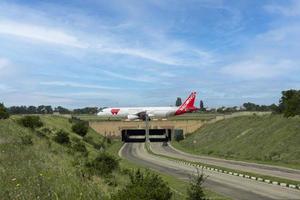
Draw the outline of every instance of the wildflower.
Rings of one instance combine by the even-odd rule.
[[[16,181],[16,178],[13,178],[12,181]]]

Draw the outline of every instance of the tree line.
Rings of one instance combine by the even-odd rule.
[[[300,90],[291,89],[291,90],[282,91],[282,96],[279,101],[278,105],[274,104],[268,105],[260,105],[250,102],[244,103],[242,108],[237,106],[231,107],[222,107],[215,109],[206,110],[206,108],[204,108],[204,104],[202,100],[200,102],[200,111],[209,112],[213,112],[226,113],[242,111],[271,111],[274,113],[278,113],[282,114],[286,117],[291,117],[296,115],[300,115]],[[65,108],[61,106],[55,107],[54,109],[49,105],[41,105],[36,107],[34,106],[13,106],[5,108],[3,103],[0,103],[0,112],[1,118],[8,118],[7,112],[9,114],[52,114],[55,112],[62,114],[96,114],[100,108],[96,107],[90,107],[80,108],[72,110]],[[179,106],[181,105],[181,98],[178,97],[176,101],[176,105]]]
[[[56,113],[63,114],[95,114],[99,111],[98,107],[90,107],[80,108],[72,110],[60,106],[53,108],[49,105],[40,105],[38,106],[13,106],[6,108],[7,112],[10,114],[52,114],[56,112]]]

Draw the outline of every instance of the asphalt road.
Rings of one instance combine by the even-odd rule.
[[[205,156],[201,156],[189,154],[176,149],[169,145],[167,146],[162,146],[161,143],[151,143],[154,153],[164,154],[169,156],[183,159],[191,161],[201,162],[201,163],[213,165],[242,171],[255,173],[259,174],[273,176],[293,180],[300,181],[300,170],[292,169],[283,167],[252,163],[239,161],[228,160],[216,158]]]
[[[292,189],[274,185],[265,183],[230,175],[208,170],[203,170],[203,173],[208,177],[205,182],[204,186],[218,193],[229,197],[233,199],[300,199],[300,191]],[[120,151],[119,155],[131,161],[166,174],[172,175],[180,179],[188,180],[192,174],[196,174],[197,170],[195,167],[183,165],[171,160],[155,156],[147,152],[144,147],[144,143],[126,143]]]

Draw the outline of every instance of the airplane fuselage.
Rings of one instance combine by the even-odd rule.
[[[145,120],[146,116],[152,118],[164,118],[176,115],[180,115],[188,112],[192,112],[198,109],[194,106],[194,102],[196,97],[196,93],[194,92],[190,94],[190,95],[181,106],[177,107],[122,107],[118,108],[118,107],[105,108],[100,111],[97,115],[99,116],[108,117],[119,117],[126,118],[130,120],[141,119]]]
[[[98,115],[99,116],[113,117],[113,116],[125,118],[136,118],[133,116],[136,116],[138,112],[139,113],[144,113],[148,115],[150,117],[163,118],[167,117],[174,116],[179,107],[123,107],[119,108],[115,107],[117,108],[106,108],[99,112]]]

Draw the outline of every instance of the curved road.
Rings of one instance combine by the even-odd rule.
[[[164,146],[160,143],[151,143],[152,149],[155,153],[167,155],[171,157],[174,157],[187,160],[192,161],[200,162],[204,164],[208,164],[228,168],[238,170],[246,172],[250,172],[258,174],[273,176],[293,180],[300,181],[300,170],[292,169],[283,167],[252,163],[240,161],[236,161],[223,159],[204,156],[195,155],[187,153],[181,151],[176,149],[169,144],[168,146]]]
[[[256,181],[249,179],[245,179],[237,176],[233,176],[213,171],[203,169],[203,173],[208,176],[207,180],[205,182],[204,186],[218,193],[229,197],[233,199],[300,199],[300,191],[292,189],[274,185]],[[180,179],[189,180],[189,178],[192,174],[196,174],[197,171],[195,167],[183,165],[171,160],[155,156],[147,152],[144,147],[144,143],[126,143],[122,148],[119,153],[119,155],[129,160],[149,168],[151,168],[160,172],[175,176]],[[156,143],[154,148],[153,146],[152,150],[156,149]]]

